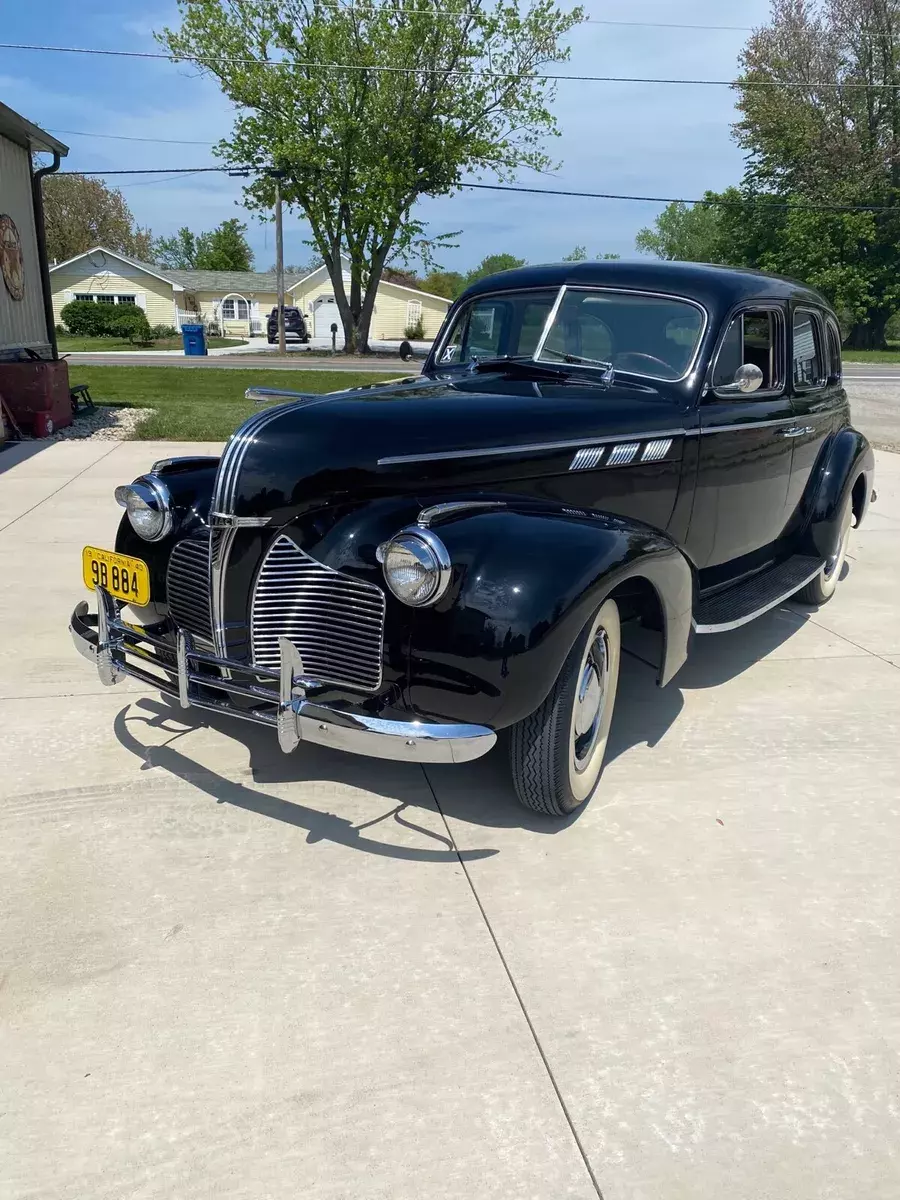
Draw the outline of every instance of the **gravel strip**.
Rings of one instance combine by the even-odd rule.
[[[92,440],[103,441],[128,440],[132,438],[135,430],[142,421],[153,414],[155,410],[151,408],[120,408],[97,406],[93,412],[80,412],[71,425],[58,430],[48,438],[40,439],[24,437],[23,441],[40,440],[50,442],[70,440]]]

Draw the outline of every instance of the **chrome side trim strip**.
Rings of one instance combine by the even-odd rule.
[[[464,450],[454,450],[425,454],[414,454],[386,457],[377,460],[377,467],[387,466],[514,454],[603,446],[621,442],[623,434],[603,437],[568,439],[563,441],[510,445]],[[686,436],[685,429],[671,429],[648,431],[634,431],[630,436],[643,440]]]
[[[822,569],[825,562],[821,562],[810,574],[799,582],[794,582],[787,591],[746,616],[733,621],[715,625],[698,625],[692,621],[693,628],[698,635],[726,632],[741,627],[769,611],[794,595],[816,577]]]
[[[699,436],[716,433],[738,431],[744,429],[754,429],[773,428],[793,423],[797,420],[796,414],[780,419],[763,422],[742,422],[725,425],[702,426],[685,432],[685,436]]]

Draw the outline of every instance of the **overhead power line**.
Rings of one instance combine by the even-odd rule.
[[[828,203],[756,200],[739,199],[734,201],[717,199],[602,193],[563,189],[530,187],[516,184],[494,184],[464,181],[457,185],[463,189],[487,190],[513,193],[662,204],[676,203],[716,207],[754,207],[782,211],[883,212],[900,212],[900,206],[874,205],[848,205]],[[56,175],[115,176],[153,175],[182,176],[204,173],[261,174],[261,170],[255,167],[223,167],[208,166],[200,168],[178,168],[124,169],[89,171],[59,171]]]
[[[213,146],[215,142],[195,140],[160,138],[105,134],[101,133],[47,128],[47,132],[65,136],[97,138],[109,140],[166,144],[206,146]]]
[[[328,71],[369,72],[421,75],[441,75],[457,78],[487,78],[499,80],[524,79],[540,79],[561,82],[576,82],[715,87],[736,87],[739,81],[707,79],[603,76],[532,72],[503,72],[475,69],[449,70],[442,68],[408,67],[379,64],[356,64],[290,61],[285,63],[247,58],[210,57],[207,61],[212,64],[240,66],[263,66],[274,69],[286,66]],[[78,54],[202,64],[193,56],[140,51],[112,50],[97,48],[12,43],[0,43],[0,49]],[[900,84],[884,83],[797,82],[766,80],[740,81],[739,86],[809,91],[826,90],[899,90]]]
[[[437,7],[418,8],[405,6],[398,9],[393,6],[358,3],[332,3],[320,0],[320,7],[338,11],[377,13],[384,10],[394,14],[430,16],[435,18],[464,19],[474,14],[475,10],[468,9],[454,10]],[[642,21],[634,21],[610,19],[586,18],[579,24],[648,28],[679,29],[694,31],[700,30],[705,31],[752,32],[754,27],[693,23]]]

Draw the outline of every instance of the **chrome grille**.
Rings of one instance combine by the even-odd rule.
[[[199,535],[184,539],[176,544],[170,557],[167,573],[167,593],[170,615],[176,626],[210,642],[212,638],[210,603],[210,531],[204,529]]]
[[[259,570],[252,599],[251,626],[253,661],[256,665],[277,669],[280,661],[278,637],[286,636],[300,653],[306,674],[326,682],[374,692],[381,684],[385,596],[381,588],[329,568],[306,555],[288,537],[281,535],[272,543]]]

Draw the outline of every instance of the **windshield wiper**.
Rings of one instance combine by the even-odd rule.
[[[529,355],[510,356],[503,355],[488,359],[472,359],[469,370],[476,373],[487,372],[495,372],[518,373],[525,375],[557,379],[568,374],[563,364],[539,363]]]

